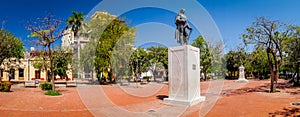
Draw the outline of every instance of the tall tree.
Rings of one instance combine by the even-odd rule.
[[[118,66],[119,65],[113,64],[117,61],[113,58],[117,58],[119,61],[120,59],[115,56],[119,56],[119,54],[115,51],[119,41],[125,39],[132,40],[133,43],[133,38],[135,34],[133,29],[129,27],[127,23],[121,19],[115,18],[107,25],[106,24],[104,31],[101,33],[100,31],[100,37],[98,37],[97,48],[96,46],[95,56],[94,61],[95,59],[95,66],[98,77],[98,78],[102,78],[101,74],[107,72],[109,75],[108,80],[109,78],[109,82],[115,82],[115,78],[114,78],[118,71],[114,68]],[[124,46],[127,44],[125,43],[122,44],[126,44],[122,46]],[[128,43],[128,44],[132,45],[129,43]],[[123,36],[126,35],[128,36]]]
[[[154,81],[156,81],[157,74],[157,70],[159,69],[163,69],[167,70],[168,68],[168,48],[167,48],[160,46],[156,47],[152,46],[148,48],[147,49],[148,53],[148,57],[147,57],[149,61],[149,70],[151,70],[154,76]]]
[[[143,72],[147,72],[148,71],[148,67],[150,66],[148,54],[143,48],[137,48],[137,50],[136,48],[132,54],[131,53],[129,65],[130,66],[130,70],[135,79],[139,78]]]
[[[39,44],[44,47],[45,46],[47,50],[43,56],[47,56],[44,58],[49,58],[51,78],[52,88],[52,90],[55,90],[54,75],[54,66],[53,61],[55,56],[54,55],[53,47],[55,42],[63,36],[63,30],[59,30],[61,29],[60,24],[61,24],[61,20],[55,18],[50,14],[49,13],[46,17],[42,18],[37,18],[37,20],[33,22],[29,22],[28,27],[27,25],[27,30],[29,30],[31,36],[39,39],[37,44]]]
[[[4,63],[2,62],[6,59],[12,58],[16,58],[19,59],[24,57],[24,50],[25,52],[22,41],[9,32],[1,28],[0,31],[0,61],[0,65]],[[1,82],[1,77],[0,80]]]
[[[200,64],[202,67],[201,71],[204,75],[204,80],[208,79],[207,78],[207,73],[209,68],[211,67],[212,63],[212,55],[210,50],[209,49],[208,44],[202,36],[199,36],[193,41],[192,46],[198,47],[200,50]]]
[[[71,29],[73,32],[75,40],[77,40],[77,61],[80,61],[80,48],[81,50],[80,42],[80,38],[78,38],[79,30],[81,29],[84,22],[84,14],[81,12],[72,11],[72,13],[73,15],[68,18],[66,22],[67,22],[68,27],[71,28]],[[77,76],[80,77],[80,75],[79,75],[81,71],[81,69],[80,64],[77,64],[78,68],[78,70],[77,68],[78,72]]]
[[[300,28],[299,26],[295,26],[294,29],[294,33],[291,39],[287,41],[286,40],[286,45],[287,45],[285,49],[287,53],[287,55],[286,64],[289,69],[290,72],[294,72],[292,76],[293,81],[295,86],[296,86],[300,85]],[[293,78],[297,77],[296,78],[296,79]]]
[[[25,52],[22,41],[9,32],[3,29],[0,29],[0,60],[0,65],[2,64],[3,60],[9,58],[13,57],[16,58],[20,58],[24,57],[24,50]]]
[[[253,22],[252,26],[248,27],[246,30],[245,34],[242,35],[242,38],[245,44],[255,44],[257,48],[257,46],[264,48],[267,53],[267,55],[271,76],[271,81],[270,79],[271,84],[270,88],[270,92],[275,92],[276,90],[276,86],[279,75],[279,69],[281,65],[282,64],[284,51],[283,50],[284,46],[284,42],[291,37],[292,29],[289,25],[280,22],[267,19],[263,17],[259,17],[256,22]]]
[[[105,28],[114,18],[113,16],[107,13],[108,14],[105,14],[101,12],[96,12],[90,20],[86,22],[83,26],[82,33],[88,35],[89,40],[88,42],[83,48],[81,53],[81,57],[79,57],[83,59],[80,60],[82,64],[80,65],[87,71],[92,71],[94,68],[94,61],[97,44],[99,39],[100,39],[101,35],[105,29]]]
[[[66,22],[67,22],[67,24],[71,29],[74,33],[74,37],[75,37],[79,34],[78,33],[82,26],[84,22],[84,14],[81,12],[72,11],[72,13],[73,15],[68,18]]]
[[[123,78],[128,78],[129,74],[130,76],[129,69],[129,65],[128,65],[130,58],[130,56],[133,50],[133,45],[135,33],[135,28],[129,28],[128,31],[121,36],[118,40],[117,44],[114,46],[112,55],[111,62],[110,62],[113,73],[114,77],[115,75],[116,80]]]
[[[55,75],[59,75],[61,79],[62,78],[66,78],[67,81],[68,79],[67,72],[70,68],[70,67],[72,60],[72,53],[68,53],[68,52],[60,48],[57,48],[55,51],[53,62],[54,66],[54,73]]]
[[[217,75],[218,76],[222,76],[217,78],[224,78],[226,74],[225,75],[226,69],[226,60],[225,60],[223,51],[224,49],[223,42],[219,41],[215,42],[207,42],[208,44],[209,49],[212,55],[212,64],[210,68],[208,70],[212,72],[212,73],[216,73]]]
[[[254,76],[255,74],[255,77],[262,79],[266,79],[264,78],[268,77],[269,71],[270,71],[268,65],[268,60],[266,51],[264,51],[264,49],[260,47],[258,47],[251,53],[250,57],[251,55],[251,57],[247,63],[252,67],[250,69],[248,68],[249,71],[253,73]]]
[[[231,78],[235,78],[237,76],[236,71],[238,71],[238,66],[239,68],[238,62],[236,60],[236,52],[232,50],[230,51],[225,55],[226,59],[226,67],[228,71],[229,74],[227,75]]]

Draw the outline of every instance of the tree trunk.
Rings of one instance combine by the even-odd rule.
[[[53,64],[53,60],[51,47],[49,43],[48,48],[49,52],[50,66],[51,78],[52,90],[55,91],[55,87],[54,76]]]
[[[49,81],[48,71],[47,64],[46,54],[45,49],[46,45],[45,47],[44,45],[42,53],[43,55],[42,56],[44,64],[44,69],[46,73],[46,80]]]
[[[271,76],[270,85],[271,83],[270,87],[270,91],[271,93],[275,92],[276,88],[276,84],[274,83],[275,79],[275,77],[274,70],[272,69],[274,69],[272,60],[270,56],[270,54],[272,54],[269,49],[268,47],[267,54],[269,65]]]
[[[274,74],[273,76],[274,72],[272,70],[271,75],[271,80],[270,91],[271,93],[275,92],[276,88],[275,90],[274,78]]]
[[[272,53],[273,56],[273,60],[275,64],[274,63],[274,67],[272,63],[272,68],[271,81],[273,81],[271,84],[271,88],[270,92],[273,93],[277,92],[276,91],[276,88],[277,82],[279,75],[279,61],[276,60],[276,56],[275,53]],[[274,69],[275,66],[275,71]]]
[[[276,87],[279,76],[279,66],[280,64],[278,60],[277,62],[276,55],[277,54],[273,53],[272,52],[273,58],[275,64],[274,68],[275,66],[275,71],[273,68],[273,78],[274,76],[273,80],[274,78],[273,83],[274,81],[273,86],[273,90],[272,88],[271,92],[276,92]]]
[[[300,70],[300,64],[298,62],[297,69],[297,84],[300,84],[299,82],[300,78],[300,74],[299,76]]]

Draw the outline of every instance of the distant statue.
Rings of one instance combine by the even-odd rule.
[[[183,7],[178,14],[177,14],[175,19],[175,23],[177,27],[175,33],[175,38],[180,45],[187,45],[189,40],[190,35],[192,31],[192,28],[189,26],[187,17],[184,15],[185,11],[185,10]],[[189,29],[190,30],[189,34],[186,29]]]

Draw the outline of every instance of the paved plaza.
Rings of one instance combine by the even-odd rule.
[[[122,116],[126,117],[139,116],[187,116],[228,117],[251,116],[267,116],[278,115],[283,116],[290,115],[295,115],[299,113],[299,107],[290,105],[293,102],[298,102],[300,98],[299,88],[295,88],[288,84],[284,80],[280,80],[278,87],[279,93],[267,93],[269,86],[269,81],[267,80],[260,81],[256,80],[250,80],[249,83],[237,83],[232,80],[215,80],[211,81],[201,82],[201,95],[206,96],[207,100],[196,105],[189,107],[181,105],[172,104],[168,104],[163,101],[163,98],[166,98],[168,94],[168,85],[165,83],[150,83],[146,85],[142,85],[134,83],[125,86],[113,85],[107,85],[103,86],[97,85],[83,85],[76,88],[57,88],[63,94],[62,96],[54,97],[45,96],[43,91],[39,88],[25,88],[14,85],[12,88],[12,92],[4,92],[0,93],[0,117],[17,116],[34,116],[38,117],[43,116],[68,116],[72,117],[107,116]]]

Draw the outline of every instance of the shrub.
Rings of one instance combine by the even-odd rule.
[[[51,90],[52,88],[52,84],[49,82],[45,82],[41,84],[41,89],[44,90]]]
[[[5,82],[0,83],[0,91],[3,92],[9,92],[11,87],[12,83],[8,81],[3,81]]]
[[[208,79],[206,80],[214,78],[210,75],[209,74],[206,78]]]
[[[47,90],[45,93],[45,95],[52,96],[58,96],[63,95],[59,92],[54,90],[55,91],[51,90]]]

